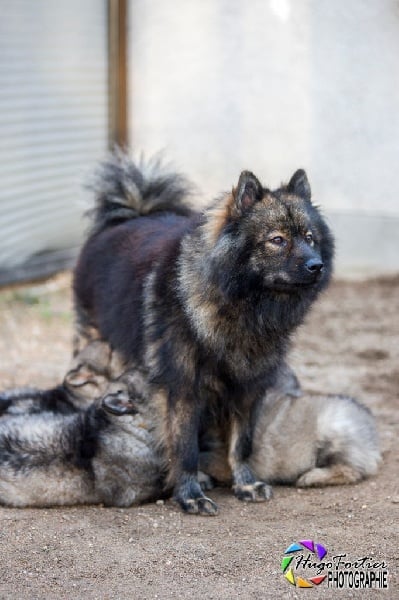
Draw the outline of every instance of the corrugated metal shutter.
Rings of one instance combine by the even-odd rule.
[[[107,0],[2,0],[0,27],[0,283],[17,278],[27,269],[23,265],[32,265],[32,276],[48,272],[52,257],[57,262],[70,255],[70,249],[80,244],[85,224],[81,216],[87,207],[87,194],[82,185],[98,159],[103,158],[107,148]]]

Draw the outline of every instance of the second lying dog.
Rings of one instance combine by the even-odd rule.
[[[77,409],[72,392],[63,390],[66,414],[60,414],[60,405],[54,406],[54,413],[43,392],[28,391],[1,396],[4,414],[0,421],[0,503],[13,506],[41,506],[99,503],[110,506],[126,506],[162,497],[164,492],[164,467],[162,457],[154,439],[155,421],[147,396],[148,390],[144,375],[137,370],[127,373],[111,384],[105,396],[87,408]],[[253,469],[259,477],[269,482],[293,483],[299,486],[308,486],[353,483],[376,472],[380,459],[375,423],[369,410],[351,398],[340,396],[319,396],[301,395],[296,378],[288,367],[284,367],[274,388],[265,397],[255,426],[254,451],[250,460]],[[219,482],[229,483],[231,478],[225,448],[219,440],[210,440],[207,451],[200,454],[200,468]],[[88,386],[97,384],[93,375]],[[73,371],[76,378],[82,366]]]
[[[320,395],[302,394],[297,380],[291,369],[284,365],[280,372],[276,385],[264,398],[258,416],[254,432],[254,450],[250,460],[251,467],[259,477],[271,483],[292,484],[301,487],[335,485],[353,483],[376,473],[381,459],[378,437],[373,416],[369,409],[351,397],[340,395]],[[224,449],[216,442],[210,452],[202,453],[199,467],[220,482],[230,482],[229,472],[223,459]]]

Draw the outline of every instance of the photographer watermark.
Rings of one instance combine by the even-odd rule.
[[[338,589],[346,588],[353,589],[388,589],[389,585],[388,580],[389,570],[386,562],[366,555],[354,559],[349,557],[346,553],[337,553],[331,556],[327,556],[328,552],[325,546],[312,540],[303,540],[292,544],[286,549],[281,564],[281,569],[286,580],[291,584],[300,588],[309,588],[321,585]]]

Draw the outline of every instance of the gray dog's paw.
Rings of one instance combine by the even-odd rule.
[[[247,502],[262,502],[270,499],[273,495],[272,488],[269,484],[261,481],[257,481],[251,484],[242,484],[233,486],[233,490],[235,495],[239,500]]]

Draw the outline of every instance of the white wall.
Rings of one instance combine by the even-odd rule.
[[[327,206],[335,210],[349,210],[399,216],[399,204],[394,182],[394,175],[399,163],[399,3],[394,0],[352,0],[348,2],[341,0],[333,2],[315,0],[311,5],[310,18],[311,28],[310,45],[312,52],[309,98],[312,113],[311,132],[311,165],[314,172],[314,180]]]
[[[399,270],[399,201],[394,180],[399,158],[399,4],[394,0],[267,0],[174,0],[173,4],[157,0],[131,0],[130,7],[131,140],[134,148],[150,154],[160,149],[194,180],[205,195],[214,195],[235,183],[241,168],[251,168],[267,185],[276,186],[298,167],[307,168],[316,201],[325,208],[336,231],[338,242],[338,270],[388,271]]]
[[[83,229],[87,226],[82,219],[82,213],[86,206],[87,194],[82,185],[96,163],[107,152],[107,104],[108,100],[107,79],[107,3],[103,0],[1,0],[0,26],[0,272],[16,268],[33,254],[76,246],[81,242]]]

